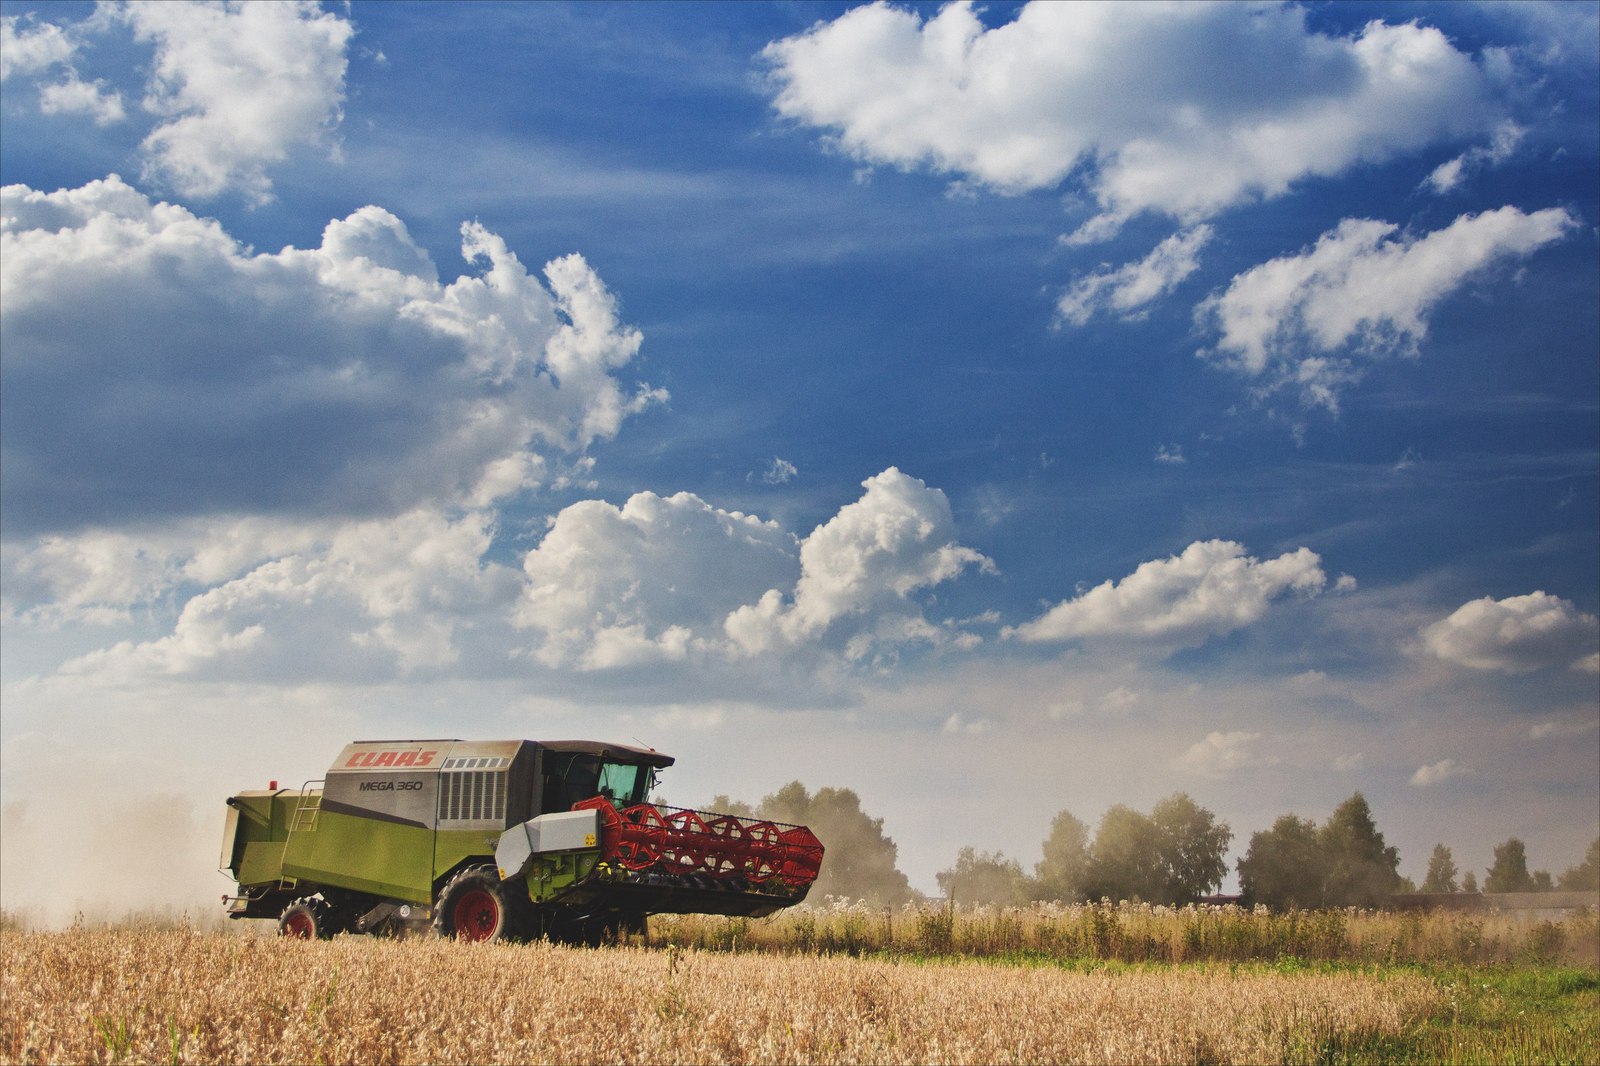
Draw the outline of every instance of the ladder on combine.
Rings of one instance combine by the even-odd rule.
[[[290,837],[296,832],[314,831],[316,827],[325,779],[313,779],[305,783],[300,793],[288,831]]]
[[[284,841],[285,855],[289,844],[296,833],[315,831],[321,806],[322,790],[326,779],[313,779],[305,782],[300,791],[288,823]],[[278,885],[279,890],[290,890],[298,887],[298,877],[283,875],[280,870]]]

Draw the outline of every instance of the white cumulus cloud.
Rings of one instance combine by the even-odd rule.
[[[1526,133],[1525,129],[1513,121],[1508,120],[1501,123],[1494,131],[1488,144],[1475,146],[1434,169],[1422,184],[1436,193],[1443,194],[1455,190],[1472,172],[1504,162],[1512,156]]]
[[[1291,592],[1314,595],[1327,584],[1318,555],[1305,548],[1263,562],[1247,555],[1242,544],[1216,540],[1191,543],[1180,555],[1144,563],[1119,582],[1108,581],[1054,607],[1036,620],[1006,630],[1005,634],[1027,642],[1058,642],[1079,639],[1114,638],[1153,642],[1178,647],[1195,645],[1259,621],[1273,600]]]
[[[85,46],[115,27],[126,26],[137,44],[149,46],[141,105],[156,121],[140,145],[145,179],[184,197],[205,200],[233,191],[254,206],[272,200],[268,167],[284,162],[297,147],[328,145],[342,118],[348,45],[356,30],[348,18],[324,9],[316,0],[200,2],[196,0],[108,2],[82,21],[36,25],[9,15],[0,24],[0,80],[60,72],[56,80],[39,85],[39,107],[44,114],[84,114],[103,126],[126,118],[123,92],[101,78],[84,77],[79,71]]]
[[[87,80],[80,75],[74,62],[82,47],[82,24],[69,24],[66,28],[52,23],[28,24],[17,17],[7,16],[0,20],[0,83],[15,77],[37,76],[62,67],[58,80],[39,86],[39,107],[43,114],[85,114],[99,125],[109,125],[124,120],[125,112],[122,94],[109,86],[104,79]]]
[[[1419,767],[1412,776],[1409,783],[1416,787],[1429,787],[1468,773],[1469,769],[1450,757],[1437,762]]]
[[[940,729],[941,735],[952,736],[979,736],[993,731],[996,724],[991,718],[980,718],[969,720],[964,718],[958,713],[952,713],[944,722]]]
[[[1152,210],[1192,224],[1238,202],[1281,195],[1301,178],[1338,175],[1356,164],[1383,161],[1441,142],[1483,134],[1501,120],[1487,63],[1461,52],[1439,30],[1412,22],[1395,26],[1375,20],[1351,37],[1313,32],[1298,5],[1028,3],[1006,24],[986,29],[971,2],[948,4],[931,18],[878,1],[767,46],[776,111],[789,120],[828,130],[841,150],[867,163],[930,169],[1006,192],[1050,188],[1078,175],[1101,211],[1077,236],[1086,240],[1110,236],[1125,218]]]
[[[619,322],[615,300],[580,255],[564,256],[532,275],[500,238],[474,222],[462,226],[462,253],[478,271],[446,283],[397,217],[371,206],[327,224],[320,247],[258,254],[242,246],[217,223],[169,203],[156,203],[115,177],[48,194],[15,184],[0,191],[0,329],[6,432],[3,517],[8,535],[106,528],[205,514],[399,514],[425,502],[479,506],[540,479],[547,459],[575,456],[591,442],[616,435],[625,417],[665,395],[647,387],[624,387],[616,377],[640,347],[640,334]]]
[[[527,585],[517,613],[518,624],[538,635],[537,657],[546,664],[595,669],[683,659],[695,648],[721,643],[724,619],[777,583],[789,585],[799,578],[798,540],[774,523],[737,512],[721,510],[688,492],[666,497],[646,492],[634,495],[620,508],[596,499],[571,505],[560,513],[538,547],[528,553],[523,564]]]
[[[1212,226],[1201,224],[1164,239],[1145,259],[1116,268],[1105,268],[1075,280],[1058,301],[1057,312],[1063,321],[1076,326],[1084,325],[1098,312],[1112,313],[1125,318],[1136,317],[1147,305],[1171,291],[1199,267],[1198,253],[1212,237]]]
[[[49,22],[32,25],[15,16],[0,17],[0,81],[8,80],[14,76],[29,76],[44,72],[57,65],[69,62],[77,53],[79,45],[62,27]]]
[[[1537,723],[1529,727],[1528,736],[1533,740],[1562,739],[1582,736],[1600,729],[1600,718],[1591,717],[1585,720],[1554,720]]]
[[[1108,716],[1119,716],[1127,714],[1139,700],[1139,694],[1125,686],[1118,686],[1101,697],[1098,703],[1098,708],[1101,713]]]
[[[110,125],[121,121],[126,117],[121,92],[108,88],[103,80],[85,81],[74,72],[69,74],[63,81],[44,86],[40,89],[40,110],[46,114],[83,114],[89,116],[99,125]]]
[[[775,456],[764,470],[760,473],[759,478],[763,483],[771,485],[780,485],[788,483],[799,475],[798,467],[792,462]],[[751,479],[757,476],[752,474]]]
[[[392,517],[295,522],[264,518],[214,518],[175,523],[161,533],[106,531],[49,537],[20,551],[7,544],[6,617],[31,626],[125,622],[133,611],[175,598],[179,608],[170,632],[156,638],[124,641],[71,659],[61,673],[107,679],[293,680],[382,681],[399,677],[504,676],[530,667],[585,672],[672,663],[729,664],[760,655],[822,654],[857,662],[915,642],[971,646],[958,624],[927,621],[912,594],[987,560],[955,543],[944,495],[892,469],[867,482],[868,492],[803,541],[773,522],[716,507],[691,494],[636,493],[621,507],[590,499],[563,508],[518,571],[490,554],[497,512],[423,507]],[[988,728],[982,719],[966,723],[965,733]]]
[[[1553,666],[1569,666],[1582,670],[1600,642],[1600,618],[1578,610],[1572,602],[1540,591],[1499,600],[1487,596],[1465,604],[1448,616],[1424,628],[1420,634],[1427,650],[1442,660],[1477,670],[1492,670],[1512,674],[1525,673]]]
[[[735,611],[726,621],[726,633],[742,651],[752,654],[788,643],[811,641],[850,618],[861,623],[846,651],[853,659],[865,656],[875,645],[944,640],[944,632],[927,622],[911,598],[919,590],[950,580],[969,567],[992,568],[992,563],[980,553],[957,543],[953,515],[944,493],[892,467],[862,483],[866,493],[806,537],[800,548],[801,573],[791,595],[771,588],[757,602]]]
[[[472,512],[454,521],[436,512],[421,510],[393,518],[340,524],[295,551],[283,552],[186,600],[170,634],[145,642],[126,642],[81,656],[65,665],[62,672],[114,678],[136,674],[285,680],[310,677],[369,680],[449,668],[461,657],[457,632],[508,610],[519,586],[514,570],[482,562],[492,532],[487,515]]]
[[[45,536],[30,543],[0,542],[0,619],[51,629],[67,623],[109,624],[127,620],[134,605],[154,599],[179,578],[182,567],[181,555],[147,535],[137,536],[115,531],[93,531],[73,536]]]
[[[348,44],[355,31],[351,22],[309,0],[287,0],[271,3],[208,4],[184,2],[132,3],[115,10],[131,27],[136,40],[155,46],[144,106],[162,119],[143,142],[148,177],[164,182],[181,195],[205,200],[233,190],[257,204],[270,199],[271,185],[265,167],[284,160],[294,146],[322,144],[341,118]]]
[[[1261,383],[1262,389],[1297,389],[1303,404],[1337,410],[1339,390],[1362,377],[1365,361],[1393,354],[1415,354],[1426,333],[1429,313],[1471,276],[1502,260],[1525,256],[1565,236],[1578,222],[1565,209],[1551,208],[1528,214],[1510,206],[1476,215],[1463,215],[1446,228],[1420,236],[1401,233],[1394,223],[1348,218],[1300,253],[1268,261],[1234,278],[1226,290],[1202,303],[1196,317],[1221,333],[1214,349],[1205,354],[1218,363]]]
[[[1172,760],[1172,766],[1178,770],[1211,778],[1221,779],[1246,771],[1265,768],[1276,764],[1277,758],[1258,752],[1257,746],[1262,739],[1262,733],[1247,731],[1212,732]]]

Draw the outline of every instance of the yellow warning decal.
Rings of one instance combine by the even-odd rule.
[[[595,846],[596,842],[595,834],[590,833],[585,835],[584,843],[586,847],[591,847]]]

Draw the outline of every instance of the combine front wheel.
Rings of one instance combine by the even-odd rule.
[[[285,909],[279,921],[279,931],[281,936],[304,939],[329,939],[339,930],[332,907],[323,898],[305,897],[293,901]]]
[[[440,893],[435,911],[434,930],[441,935],[467,941],[508,940],[519,934],[521,908],[512,886],[500,881],[495,866],[482,865],[467,868],[451,879]]]

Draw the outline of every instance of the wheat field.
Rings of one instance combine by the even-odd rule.
[[[412,1063],[590,1062],[825,1063],[884,1062],[1313,1062],[1325,1046],[1403,1033],[1440,1006],[1437,985],[1415,974],[1231,972],[1227,967],[1088,972],[964,962],[927,963],[834,956],[784,956],[628,946],[597,949],[341,937],[324,943],[166,929],[79,929],[62,932],[10,932],[0,940],[0,1058],[15,1063],[114,1062]]]
[[[760,920],[702,915],[662,915],[651,918],[651,941],[718,951],[763,951],[790,954],[870,954],[1117,961],[1127,963],[1262,962],[1292,960],[1373,965],[1405,964],[1488,965],[1566,965],[1600,969],[1600,911],[1585,908],[1560,919],[1535,919],[1497,912],[1321,910],[1279,913],[1230,905],[1155,906],[1141,903],[1040,903],[1019,907],[914,903],[898,908],[872,907],[858,901],[832,897]]]

